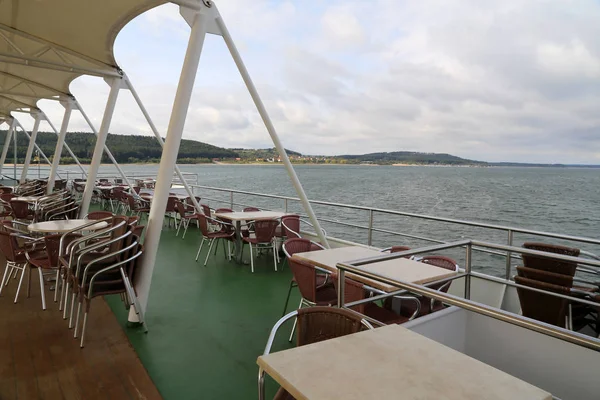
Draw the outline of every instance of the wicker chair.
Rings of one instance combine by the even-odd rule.
[[[175,205],[176,212],[179,214],[180,220],[176,234],[178,236],[180,229],[183,224],[184,230],[182,237],[184,239],[189,225],[192,220],[198,221],[198,215],[193,208],[191,212],[188,211],[186,206],[182,202],[178,201]]]
[[[517,290],[522,311],[523,316],[561,327],[568,327],[567,317],[567,309],[569,301],[566,299],[518,287]],[[566,295],[570,295],[570,290],[567,286],[556,285],[519,276],[515,276],[514,279],[517,284],[556,293]]]
[[[115,215],[111,212],[107,211],[95,211],[88,213],[85,217],[85,219],[94,220],[98,220],[112,217]]]
[[[209,243],[209,249],[204,264],[205,267],[210,256],[213,244],[220,239],[225,240],[230,240],[235,233],[234,228],[227,229],[226,226],[231,224],[214,219],[203,214],[197,214],[201,233],[202,237],[195,261],[197,262],[204,243],[207,239]],[[209,222],[221,228],[216,231],[209,231]],[[229,252],[228,258],[231,259],[231,252]],[[225,246],[223,246],[224,250]]]
[[[254,221],[254,237],[242,237],[242,255],[243,253],[243,243],[248,243],[250,247],[251,271],[254,272],[254,262],[253,249],[259,250],[271,248],[273,252],[274,269],[277,271],[278,255],[276,244],[275,231],[280,222],[274,219],[262,220]]]
[[[359,332],[364,330],[373,329],[373,326],[360,315],[355,312],[350,310],[331,307],[312,307],[294,311],[281,318],[274,326],[271,331],[263,355],[269,354],[277,332],[282,325],[288,320],[295,317],[295,321],[294,325],[298,327],[297,342],[297,346],[301,346],[336,338]],[[264,371],[260,368],[258,380],[259,399],[264,400]],[[288,399],[295,399],[288,392],[280,388],[273,399],[279,400]]]
[[[525,254],[522,254],[523,263],[525,267],[542,270],[550,272],[558,273],[570,276],[574,276],[577,268],[577,264],[572,262],[558,260],[537,256]],[[540,251],[569,256],[576,257],[580,256],[580,250],[576,248],[572,248],[564,246],[532,242],[527,242],[522,245],[525,249]]]
[[[260,211],[260,209],[255,207],[247,207],[243,209],[243,212],[255,212]]]
[[[10,204],[13,214],[13,218],[20,221],[33,221],[35,217],[34,211],[29,207],[29,203],[25,201],[17,200],[10,200]]]
[[[170,228],[171,224],[171,219],[173,219],[175,227],[176,229],[178,226],[176,216],[176,210],[175,205],[176,207],[177,202],[179,202],[178,198],[175,196],[170,195],[168,198],[167,203],[165,210],[165,217],[170,218],[169,220],[168,218],[168,225]]]
[[[0,284],[0,295],[5,285],[8,285],[10,279],[14,272],[16,278],[17,271],[21,271],[21,274],[15,296],[14,303],[17,303],[18,297],[25,273],[27,262],[24,250],[20,248],[16,237],[6,230],[2,230],[0,233],[0,251],[6,260],[6,265],[2,280]]]
[[[431,256],[425,256],[419,261],[421,262],[454,271],[458,271],[458,264],[451,258],[444,256],[433,255]],[[422,316],[441,310],[444,308],[443,304],[438,301],[425,297],[420,297],[420,309],[417,315]],[[400,308],[400,315],[407,316],[413,315],[415,311],[413,303],[402,302]],[[446,293],[451,285],[451,281],[440,283],[429,286],[430,289],[437,290]],[[385,308],[392,308],[392,299],[388,298],[384,303]]]
[[[304,238],[293,238],[285,241],[282,247],[287,260],[291,258],[294,254],[303,252],[323,250],[325,248],[319,244]],[[282,316],[286,314],[292,288],[297,287],[297,283],[294,277],[291,278]],[[317,287],[321,286],[328,282],[328,274],[317,274]]]

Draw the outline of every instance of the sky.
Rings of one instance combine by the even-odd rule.
[[[333,155],[388,151],[414,151],[447,153],[471,159],[493,161],[600,164],[600,0],[488,0],[441,0],[435,1],[371,0],[255,1],[215,0],[286,148],[308,154]],[[223,147],[265,148],[273,145],[221,37],[207,35],[183,136]],[[175,5],[167,4],[146,12],[127,25],[117,37],[114,52],[120,67],[128,74],[162,135],[165,136],[190,30]],[[99,128],[109,87],[101,78],[81,77],[73,82],[70,89]],[[119,134],[152,134],[129,92],[122,90],[110,131]],[[62,108],[49,100],[38,103],[57,127],[61,124]],[[88,130],[78,113],[74,113],[68,130]]]

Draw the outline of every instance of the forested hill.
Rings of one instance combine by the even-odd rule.
[[[401,151],[395,152],[388,152],[372,153],[360,155],[342,155],[337,157],[347,160],[352,160],[356,162],[371,162],[381,164],[403,163],[412,164],[433,164],[456,165],[485,165],[488,163],[466,159],[443,153],[428,153]]]
[[[109,134],[106,143],[116,159],[120,163],[151,162],[159,162],[162,153],[161,148],[155,137],[135,135],[121,135]],[[178,163],[193,163],[208,162],[214,158],[234,158],[239,157],[237,152],[196,141],[183,139],[180,148],[178,158]],[[95,134],[84,132],[68,132],[66,142],[82,163],[90,163],[93,154],[96,138]],[[52,132],[39,132],[36,142],[49,159],[53,155],[57,140],[57,135]],[[28,144],[28,140],[23,133],[18,133],[18,157],[20,163],[24,160]],[[70,158],[67,150],[63,149],[62,162],[68,163]],[[0,143],[4,143],[6,131],[0,131]],[[7,159],[12,161],[13,156],[12,143]],[[109,162],[108,156],[104,155],[103,162]]]

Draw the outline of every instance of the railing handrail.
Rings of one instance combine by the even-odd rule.
[[[449,223],[498,230],[508,232],[515,232],[537,236],[549,237],[557,239],[600,245],[600,240],[587,237],[567,235],[550,232],[540,231],[522,228],[478,222],[413,213],[399,211],[375,207],[362,206],[316,200],[309,200],[310,204],[322,205],[377,212],[386,214],[410,217]],[[192,187],[197,188],[224,192],[287,200],[300,201],[297,197],[278,195],[259,193],[234,189],[220,188],[202,185],[191,185]]]

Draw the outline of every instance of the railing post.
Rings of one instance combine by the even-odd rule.
[[[288,213],[288,199],[286,199],[288,198],[284,199],[284,207],[285,213]]]
[[[369,211],[369,217],[368,234],[368,238],[367,242],[368,246],[372,246],[372,242],[373,226],[374,213],[372,209],[370,210]]]
[[[234,205],[233,192],[230,192],[230,209],[234,210],[233,209]]]
[[[343,308],[344,304],[345,296],[345,270],[342,269],[338,269],[338,298],[337,305],[339,308]]]
[[[505,279],[508,280],[510,279],[511,269],[511,254],[513,254],[509,251],[507,251],[506,256],[506,262]],[[508,236],[507,245],[512,247],[513,243],[513,231],[509,229],[508,232]]]
[[[470,243],[466,245],[465,264],[465,271],[467,275],[465,277],[464,298],[470,300],[471,292],[471,280],[472,258],[472,246]]]

